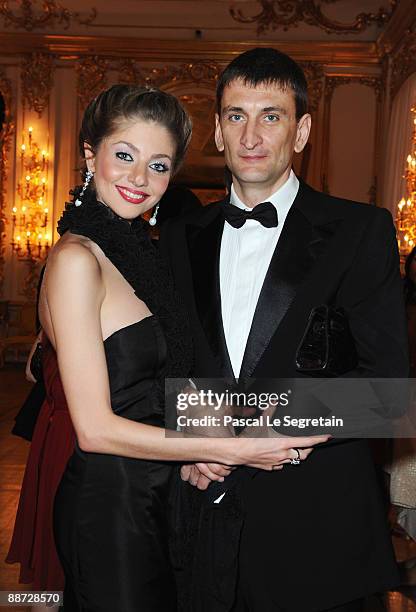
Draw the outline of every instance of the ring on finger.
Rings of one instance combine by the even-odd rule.
[[[299,465],[301,461],[300,450],[297,448],[293,448],[293,450],[297,453],[297,457],[295,458],[291,458],[290,460],[290,464],[295,465]]]

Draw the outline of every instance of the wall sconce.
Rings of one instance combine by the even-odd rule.
[[[22,143],[20,148],[21,176],[17,186],[17,190],[20,200],[20,205],[12,207],[12,248],[19,260],[38,262],[43,261],[47,256],[50,246],[51,237],[48,231],[48,215],[49,211],[47,202],[48,188],[48,151],[40,149],[33,137],[33,128],[29,127],[27,131],[22,133]]]

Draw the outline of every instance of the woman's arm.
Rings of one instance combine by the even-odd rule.
[[[106,295],[98,262],[88,248],[78,243],[67,243],[58,249],[49,262],[45,287],[46,298],[52,324],[60,373],[69,409],[80,447],[86,451],[153,460],[214,461],[229,464],[257,463],[270,468],[288,458],[293,442],[288,437],[277,440],[248,440],[191,438],[179,432],[170,432],[167,438],[164,429],[134,422],[114,414],[111,407],[110,392],[100,319],[101,306]],[[296,439],[296,446],[310,446],[322,441],[322,437]]]

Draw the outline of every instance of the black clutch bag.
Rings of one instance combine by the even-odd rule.
[[[337,308],[323,304],[312,309],[306,329],[296,353],[296,368],[298,372],[312,376],[333,377],[340,376],[353,370],[358,364],[358,359],[355,344],[346,314],[342,308]]]

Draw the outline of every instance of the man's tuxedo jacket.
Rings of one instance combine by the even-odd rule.
[[[240,377],[270,378],[296,377],[295,354],[306,327],[311,310],[320,304],[331,303],[346,310],[360,363],[352,376],[385,377],[406,377],[408,373],[407,339],[396,237],[390,214],[385,210],[324,195],[301,182],[297,196],[290,210],[269,267],[258,302],[245,351]],[[271,473],[262,472],[254,478],[247,494],[247,506],[254,517],[258,507],[258,528],[242,542],[241,572],[249,562],[245,557],[261,553],[263,560],[259,589],[275,589],[281,609],[302,612],[321,610],[394,586],[397,576],[383,506],[367,441],[349,440],[317,448],[300,466],[286,466],[282,471]],[[188,311],[195,349],[194,377],[232,377],[222,324],[219,279],[219,257],[224,220],[221,201],[202,208],[186,218],[173,221],[162,229],[161,248],[169,259],[178,289]],[[268,569],[270,558],[273,562],[272,570]]]

